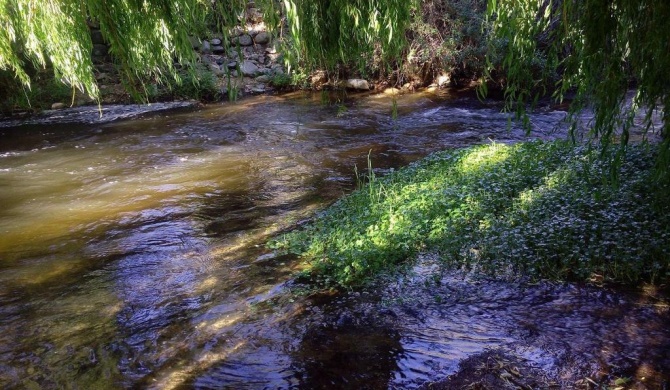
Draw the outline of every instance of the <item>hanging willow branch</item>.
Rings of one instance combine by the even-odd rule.
[[[538,94],[537,86],[546,81],[547,73],[539,75],[532,71],[532,63],[542,57],[548,69],[559,71],[561,76],[554,95],[560,100],[568,90],[576,93],[572,110],[578,110],[588,104],[595,112],[591,136],[608,144],[617,136],[623,147],[627,143],[634,116],[642,109],[644,114],[643,125],[648,129],[653,127],[653,114],[656,109],[664,110],[660,132],[665,140],[658,167],[666,173],[670,165],[670,46],[670,2],[666,0],[590,0],[586,1],[558,0],[523,0],[515,1],[489,0],[489,17],[492,21],[495,35],[508,44],[504,63],[508,101],[513,103],[508,107],[521,112],[523,105]],[[627,96],[631,90],[636,91],[631,103]]]
[[[94,77],[91,56],[92,45],[88,23],[99,24],[101,33],[109,45],[110,51],[121,68],[126,84],[132,89],[147,78],[177,77],[173,64],[175,60],[185,65],[195,60],[187,34],[204,21],[208,5],[205,0],[86,0],[0,0],[0,69],[12,72],[26,87],[30,87],[29,67],[42,68],[51,66],[56,77],[93,97],[98,97],[99,91]]]
[[[398,58],[406,45],[405,32],[412,19],[412,10],[416,9],[418,1],[414,0],[284,0],[284,6],[291,32],[290,59],[295,63],[301,63],[305,66],[332,69],[339,63],[361,65],[370,60],[370,54],[375,53],[384,60],[393,60]]]

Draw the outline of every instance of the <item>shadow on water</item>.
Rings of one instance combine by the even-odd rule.
[[[329,297],[300,297],[289,293],[290,277],[301,267],[297,259],[268,253],[263,245],[270,237],[303,222],[356,186],[354,167],[366,168],[369,154],[377,173],[395,169],[434,151],[494,140],[511,143],[528,138],[522,129],[507,126],[508,116],[471,98],[418,94],[398,97],[399,117],[391,119],[391,97],[369,96],[322,105],[319,97],[298,95],[255,98],[233,105],[225,104],[116,122],[81,125],[33,125],[0,129],[0,359],[0,386],[11,388],[342,388],[416,387],[435,375],[447,375],[457,369],[458,361],[488,347],[524,345],[531,349],[517,352],[541,362],[552,360],[552,347],[578,336],[578,332],[551,333],[565,317],[554,311],[529,319],[520,314],[547,301],[525,298],[526,291],[493,298],[465,285],[462,294],[439,289],[449,305],[435,305],[433,296],[414,285],[409,293],[400,287]],[[561,112],[545,111],[533,115],[534,137],[550,139],[561,135]],[[634,345],[658,352],[649,365],[662,360],[668,334],[660,332],[656,346],[632,338],[611,351],[614,362]],[[519,323],[540,329],[549,336],[522,343],[529,336],[519,332]],[[621,324],[621,329],[646,329],[639,319],[660,318],[634,312],[630,325]],[[598,315],[584,331],[598,332],[609,317]],[[603,349],[605,337],[585,348]],[[457,285],[463,281],[449,279],[442,286]],[[506,291],[514,288],[503,284],[495,288]]]

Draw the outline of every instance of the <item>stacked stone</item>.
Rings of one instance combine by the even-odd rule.
[[[279,55],[276,50],[270,33],[263,30],[252,29],[245,31],[240,28],[236,28],[228,39],[228,45],[224,41],[224,37],[220,35],[213,36],[208,39],[200,39],[193,37],[191,41],[193,48],[199,52],[201,60],[216,76],[227,79],[223,84],[224,93],[228,85],[227,81],[228,75],[234,83],[246,93],[263,93],[272,88],[269,84],[272,76],[285,73],[279,61]],[[241,85],[237,84],[241,81]]]

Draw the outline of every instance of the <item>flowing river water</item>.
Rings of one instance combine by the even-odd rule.
[[[378,288],[333,295],[303,296],[290,293],[290,279],[299,261],[270,253],[263,244],[276,233],[295,227],[355,187],[354,166],[366,167],[368,154],[379,173],[402,166],[434,151],[496,140],[514,142],[528,138],[522,129],[507,126],[509,117],[471,97],[423,93],[398,97],[398,118],[391,117],[391,98],[382,95],[361,97],[338,104],[323,104],[320,97],[300,94],[249,98],[238,103],[160,112],[112,122],[72,123],[49,119],[35,124],[0,128],[0,388],[252,388],[414,388],[455,373],[461,360],[490,348],[504,348],[569,387],[572,379],[595,373],[624,372],[654,386],[667,386],[670,361],[670,322],[667,307],[653,298],[576,286],[543,284],[533,286],[488,280],[443,270],[426,254],[406,277]],[[548,109],[532,114],[533,138],[564,137],[558,125],[565,113]]]

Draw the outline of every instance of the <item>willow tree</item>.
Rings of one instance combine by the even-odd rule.
[[[514,1],[489,0],[488,12],[493,24],[494,35],[508,44],[504,63],[508,101],[514,109],[519,110],[541,92],[551,70],[557,71],[559,80],[554,91],[556,99],[561,100],[569,90],[576,95],[571,108],[573,112],[590,105],[595,114],[591,134],[595,139],[604,140],[606,145],[616,136],[623,146],[627,143],[635,114],[642,115],[644,127],[648,130],[654,126],[654,115],[657,108],[661,113],[661,129],[654,129],[662,134],[664,141],[659,163],[660,171],[667,172],[670,165],[670,3],[666,0],[524,0]],[[533,72],[533,65],[539,57],[545,65],[545,72]],[[632,101],[628,97],[630,90],[635,91]]]
[[[94,75],[91,56],[92,46],[89,24],[98,25],[111,53],[120,67],[123,78],[131,88],[141,85],[142,80],[153,77],[162,78],[169,76],[177,77],[173,61],[188,64],[194,60],[194,54],[187,35],[203,20],[209,4],[204,0],[0,0],[0,69],[8,71],[21,81],[25,87],[30,87],[29,69],[51,67],[56,78],[94,97],[98,96],[99,92]]]

